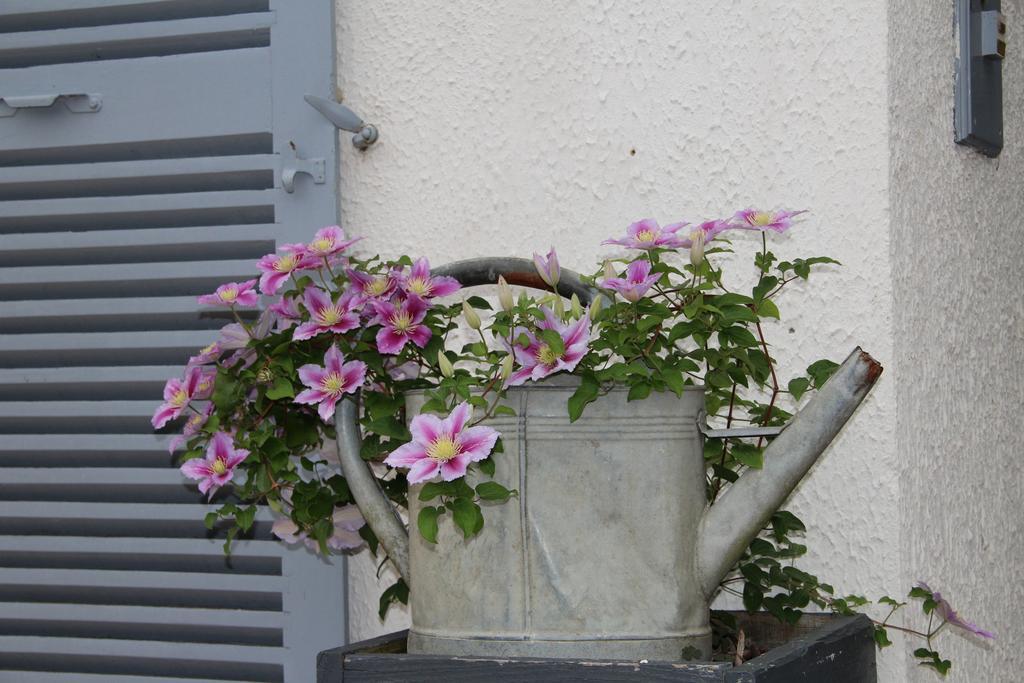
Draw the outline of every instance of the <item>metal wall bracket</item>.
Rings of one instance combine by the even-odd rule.
[[[310,95],[305,95],[304,100],[318,111],[338,129],[355,133],[352,139],[353,146],[363,151],[378,140],[378,131],[374,125],[365,123],[357,114],[347,107],[341,104],[321,97]]]
[[[697,427],[699,432],[707,438],[729,438],[762,437],[776,436],[784,430],[786,426],[768,427],[747,427],[723,429],[712,429],[707,424],[707,415],[703,410],[698,414],[697,421]]]
[[[12,117],[21,109],[34,108],[49,108],[60,100],[72,113],[94,113],[100,110],[102,106],[102,95],[95,93],[47,93],[43,94],[16,96],[0,96],[0,117]]]
[[[282,185],[286,192],[290,194],[295,192],[294,184],[295,178],[300,172],[311,176],[315,184],[324,184],[326,180],[326,163],[324,158],[315,158],[305,159],[297,156],[294,143],[289,142],[281,157],[283,161],[281,175]]]
[[[1001,11],[1001,0],[956,0],[955,11],[956,44],[957,48],[954,108],[954,139],[956,143],[972,147],[989,157],[998,157],[1003,146],[1003,105],[1002,62],[1006,52],[1006,23]]]

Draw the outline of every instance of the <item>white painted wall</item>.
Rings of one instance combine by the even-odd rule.
[[[982,558],[1010,539],[1005,513],[986,512],[984,526],[971,531],[982,510],[971,494],[991,478],[1007,504],[1018,475],[1001,479],[971,468],[966,454],[948,449],[961,407],[954,396],[986,354],[973,346],[980,311],[997,315],[997,307],[974,309],[993,288],[1009,293],[1011,283],[962,273],[949,279],[943,305],[968,319],[943,329],[939,317],[930,317],[932,270],[913,250],[930,237],[928,249],[948,260],[969,252],[1009,268],[1016,253],[1008,219],[1019,207],[1007,179],[1020,176],[1011,142],[1000,169],[951,146],[951,6],[929,0],[912,2],[914,17],[898,17],[885,0],[702,3],[581,0],[570,3],[381,0],[338,4],[339,87],[344,100],[380,126],[381,140],[365,154],[343,144],[342,203],[344,224],[380,252],[423,254],[436,263],[478,255],[525,255],[555,246],[567,267],[586,268],[607,251],[599,242],[638,218],[652,216],[664,222],[720,216],[749,205],[810,208],[811,218],[775,245],[780,256],[832,255],[845,264],[782,299],[784,322],[771,331],[787,376],[822,356],[840,360],[858,343],[888,367],[876,389],[789,505],[809,523],[807,566],[843,591],[899,595],[919,573],[948,588],[976,619],[1007,631],[1010,615],[997,610],[1002,593],[983,597],[981,581],[970,582],[951,536],[933,559],[912,533],[937,524]],[[372,563],[364,556],[352,562],[352,638],[362,638],[402,627],[401,614],[380,625]],[[971,228],[981,197],[958,217],[951,201],[935,202],[968,174],[1003,182],[984,196],[1001,203],[979,237]],[[1020,339],[1020,294],[1015,318],[1003,313],[999,358],[1021,357],[1008,342]],[[908,675],[903,653],[889,650],[881,658],[880,681],[900,681]],[[978,404],[971,408],[989,429],[1007,424],[1014,410]],[[1011,371],[971,380],[1018,397]],[[967,479],[951,500],[928,494],[937,483]],[[943,353],[957,354],[965,366],[944,386],[937,370],[956,368]],[[989,447],[989,456],[1009,458],[1012,434]],[[912,377],[897,410],[897,375]],[[963,670],[981,660],[960,647]],[[941,395],[944,408],[930,413],[926,398]],[[935,342],[924,340],[918,330],[934,328]],[[988,577],[1009,579],[1012,564]],[[737,247],[747,255],[755,243],[741,240]],[[921,470],[936,460],[956,466]],[[989,230],[999,239],[990,254]]]
[[[927,577],[968,617],[997,632],[998,638],[989,651],[955,635],[938,641],[955,666],[949,681],[1019,681],[1024,658],[1019,647],[1024,589],[1018,576],[1024,559],[1021,483],[1024,470],[1020,447],[1021,402],[1024,379],[1024,153],[1024,65],[1020,37],[1024,17],[1019,2],[1003,0],[1013,48],[1003,66],[1005,149],[997,161],[950,144],[950,72],[955,46],[950,34],[952,8],[931,0],[897,1],[901,19],[891,24],[890,49],[892,256],[895,300],[894,330],[898,408],[897,448],[900,471],[900,517],[904,522],[906,544],[900,555],[905,582]],[[919,673],[913,680],[935,680]]]

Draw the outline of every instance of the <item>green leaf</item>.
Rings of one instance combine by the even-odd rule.
[[[879,649],[884,648],[892,644],[888,637],[887,631],[885,627],[880,625],[875,625],[873,632],[873,637],[876,644]]]
[[[458,498],[454,500],[452,505],[454,522],[463,532],[464,538],[468,539],[479,531],[483,526],[483,517],[479,506],[467,498]]]
[[[451,484],[447,482],[428,482],[421,488],[418,498],[421,501],[429,501],[441,495],[453,495],[453,488]]]
[[[627,401],[641,400],[647,398],[651,391],[651,385],[645,382],[641,382],[632,386],[631,387],[627,395]]]
[[[564,341],[557,331],[550,329],[539,330],[538,335],[543,343],[547,345],[555,355],[560,357],[565,351]]]
[[[757,322],[757,316],[751,309],[746,306],[733,305],[722,308],[722,322],[729,324],[740,321],[753,322]]]
[[[761,317],[769,317],[777,319],[780,319],[780,314],[778,309],[774,302],[770,299],[762,299],[757,305],[757,314]]]
[[[759,610],[764,600],[764,594],[762,590],[750,582],[746,582],[744,586],[743,595],[743,601],[744,607],[747,611],[752,613]]]
[[[753,469],[762,469],[764,464],[763,459],[763,449],[744,443],[733,444],[731,453],[735,460]]]
[[[238,526],[243,532],[247,532],[252,527],[257,510],[256,505],[252,505],[242,510],[238,511],[235,515],[236,522]]]
[[[839,365],[831,360],[823,359],[813,363],[807,368],[807,372],[813,380],[814,386],[816,389],[821,387],[832,375],[838,369]]]
[[[512,492],[500,484],[492,481],[490,482],[484,482],[476,486],[476,493],[482,500],[497,501],[506,501],[512,494]]]
[[[219,518],[218,512],[210,512],[205,515],[204,520],[204,525],[208,530],[212,530]]]
[[[791,380],[788,384],[788,390],[796,400],[799,400],[809,387],[810,381],[806,378],[801,377]]]
[[[468,304],[474,308],[484,310],[492,310],[491,304],[485,299],[481,297],[477,296],[471,296],[466,300]]]
[[[755,302],[759,302],[763,300],[766,294],[772,291],[778,284],[778,278],[771,276],[766,276],[761,278],[760,282],[753,288],[753,298]]]
[[[286,398],[292,398],[295,396],[294,389],[290,381],[284,377],[277,377],[274,381],[273,385],[265,392],[268,399],[275,400]]]
[[[570,422],[575,422],[581,415],[585,406],[597,398],[599,393],[600,387],[592,372],[582,375],[580,384],[568,401],[568,411]]]
[[[444,507],[430,507],[429,506],[421,509],[417,517],[417,525],[421,535],[424,539],[433,544],[437,543],[438,523],[438,517],[444,511]]]
[[[403,579],[399,579],[398,581],[383,592],[380,598],[379,605],[379,616],[382,621],[384,619],[388,609],[392,603],[397,602],[404,604],[408,604],[409,592],[409,588],[406,584]]]
[[[477,463],[480,470],[489,477],[493,477],[495,473],[495,463],[493,457],[489,457]]]

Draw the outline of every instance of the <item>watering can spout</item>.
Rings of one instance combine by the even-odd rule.
[[[711,596],[722,579],[831,442],[870,390],[882,371],[882,366],[858,346],[774,441],[765,449],[765,469],[747,471],[706,511],[700,527],[696,554],[698,575],[704,595]]]

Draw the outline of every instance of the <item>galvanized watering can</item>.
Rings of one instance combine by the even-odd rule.
[[[444,655],[677,660],[695,651],[710,656],[709,601],[720,581],[843,426],[882,372],[879,363],[857,348],[765,451],[765,469],[747,471],[710,508],[706,501],[702,432],[724,437],[703,427],[703,389],[695,386],[678,397],[668,392],[627,404],[625,389],[613,391],[589,405],[577,423],[569,423],[566,405],[576,386],[573,377],[558,377],[510,390],[506,401],[518,414],[488,421],[502,433],[505,452],[496,458],[496,480],[519,490],[518,498],[485,508],[486,524],[480,534],[466,542],[446,515],[435,546],[408,532],[359,454],[358,408],[350,401],[341,403],[336,417],[340,460],[351,490],[369,524],[410,586],[412,622],[408,644],[409,652]],[[436,270],[469,286],[495,283],[499,274],[512,284],[543,287],[530,262],[520,259],[473,259]],[[563,269],[558,291],[566,296],[576,293],[585,303],[599,295]],[[410,518],[419,514],[418,487],[410,487]],[[408,397],[409,415],[418,415],[422,394]],[[757,436],[749,429],[736,436]]]

